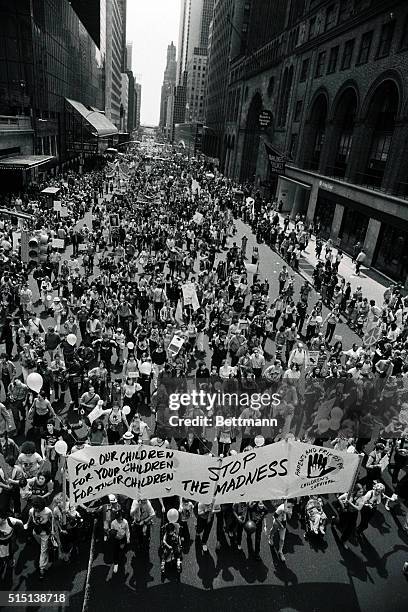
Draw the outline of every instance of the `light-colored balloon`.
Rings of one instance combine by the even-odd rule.
[[[179,517],[179,512],[174,508],[172,508],[168,510],[167,514],[167,518],[170,524],[171,523],[175,523],[177,522]]]
[[[77,341],[77,336],[74,334],[72,333],[67,335],[66,339],[69,345],[73,346],[75,345]]]
[[[127,347],[129,350],[133,350],[134,348],[134,343],[130,342],[127,343]]]
[[[331,410],[330,414],[331,418],[336,420],[340,420],[343,416],[343,411],[340,407],[336,406]]]
[[[68,446],[66,442],[63,440],[59,440],[55,443],[54,448],[57,454],[64,456],[66,456],[68,450]]]
[[[318,429],[319,433],[323,433],[327,431],[329,429],[330,423],[328,419],[322,418],[318,423]]]
[[[41,391],[43,384],[43,380],[42,376],[38,373],[36,372],[32,372],[34,373],[30,373],[27,377],[26,383],[28,387],[29,388],[34,391],[38,393]]]
[[[132,409],[128,406],[124,406],[122,410],[123,414],[126,416],[128,416],[130,414],[131,410]]]

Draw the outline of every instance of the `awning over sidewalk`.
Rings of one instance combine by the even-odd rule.
[[[66,98],[66,101],[74,110],[78,114],[87,122],[92,129],[93,134],[100,138],[115,135],[118,133],[117,127],[107,118],[103,112],[93,107],[87,107],[80,102]]]
[[[7,157],[0,160],[0,170],[25,170],[33,168],[39,166],[48,162],[56,158],[54,156],[44,155],[17,155],[15,156]]]

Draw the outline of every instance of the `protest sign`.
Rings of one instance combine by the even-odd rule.
[[[68,207],[61,207],[60,214],[60,218],[69,217]]]
[[[200,306],[195,287],[194,283],[189,282],[183,284],[182,287],[183,298],[184,306],[191,305],[194,311],[198,310]]]
[[[222,458],[194,455],[180,451],[141,445],[137,446],[119,446],[86,447],[68,457],[68,466],[71,502],[75,505],[110,494],[122,494],[132,498],[154,498],[178,495],[197,501],[216,504],[285,498],[316,494],[345,492],[349,490],[359,465],[359,455],[307,444],[292,440],[279,442],[232,456]]]
[[[53,205],[53,210],[57,212],[60,212],[62,207],[62,203],[61,200],[54,200]]]
[[[344,452],[338,452],[332,449],[291,440],[287,443],[289,448],[288,467],[288,479],[285,497],[295,497],[308,495],[346,492],[350,489],[360,462],[360,455]]]
[[[60,249],[64,249],[65,245],[64,243],[64,239],[53,238],[52,241],[52,247],[55,248]]]
[[[102,415],[104,410],[103,405],[98,404],[88,415],[87,417],[91,425],[95,420],[96,420]]]
[[[258,265],[256,264],[249,263],[245,262],[245,267],[248,273],[256,274],[257,272]]]
[[[104,446],[102,447],[86,447],[67,458],[71,501],[75,505],[110,494],[122,494],[134,499],[141,498],[149,499],[179,495],[184,489],[188,490],[188,498],[197,501],[211,501],[210,483],[207,470],[210,465],[214,465],[215,458],[188,454],[181,451],[148,446]],[[190,483],[197,483],[191,488]]]
[[[176,356],[185,342],[185,339],[179,336],[175,335],[172,339],[169,345],[167,350],[170,354],[172,356]]]
[[[192,220],[197,224],[199,225],[202,223],[203,219],[203,214],[199,212],[196,212],[194,215]]]

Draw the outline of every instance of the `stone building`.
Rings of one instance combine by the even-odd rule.
[[[258,46],[251,43],[251,23],[260,23],[260,13],[282,4],[279,0],[265,0],[264,4],[255,1],[251,8],[247,51],[243,54],[231,57],[222,162],[227,175],[243,182],[249,182],[270,197],[276,194],[291,215],[304,214],[308,220],[319,221],[322,233],[350,253],[357,242],[364,244],[368,264],[395,280],[406,282],[408,271],[408,3],[400,0],[298,0],[286,3],[283,28],[267,40],[263,32]],[[265,142],[287,157],[285,175],[271,174],[265,150]],[[261,110],[270,110],[274,119],[269,127],[263,130],[257,121]]]

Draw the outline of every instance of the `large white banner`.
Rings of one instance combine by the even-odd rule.
[[[111,493],[125,495],[131,498],[154,498],[178,495],[195,501],[221,503],[287,498],[322,493],[341,493],[350,490],[359,462],[360,456],[290,440],[276,443],[220,459],[207,455],[201,456],[170,449],[142,445],[136,446],[122,445],[95,447],[87,447],[68,457],[68,466],[71,500],[76,505]]]

